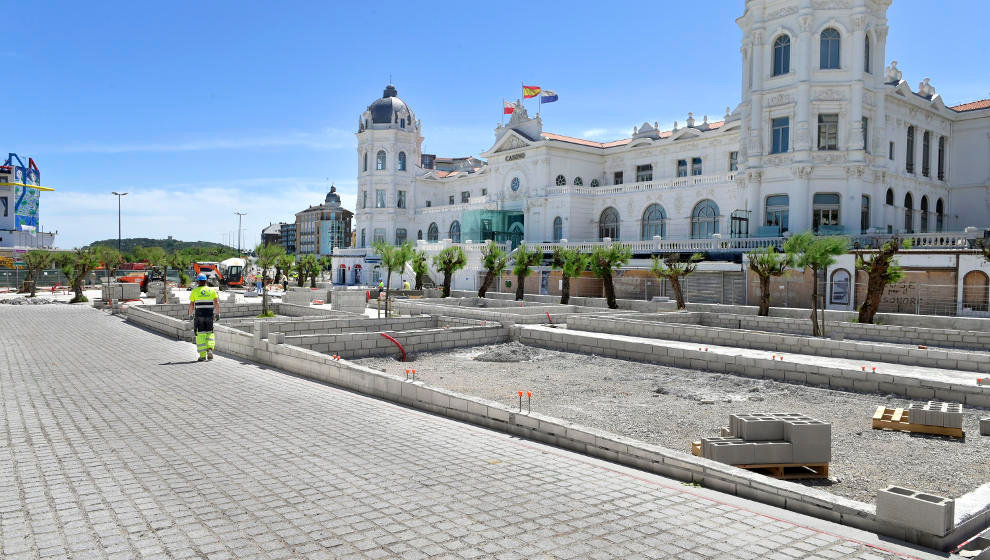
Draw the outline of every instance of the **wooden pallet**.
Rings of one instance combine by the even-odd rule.
[[[963,438],[965,434],[962,428],[958,428],[924,425],[911,423],[909,417],[909,410],[900,408],[892,409],[879,404],[872,419],[872,429],[883,429],[945,436],[950,437]]]
[[[813,463],[811,464],[765,464],[743,465],[731,465],[740,468],[749,470],[772,477],[785,480],[828,478],[829,474],[829,463]],[[691,453],[695,456],[702,456],[701,445],[701,441],[695,441],[691,443]]]

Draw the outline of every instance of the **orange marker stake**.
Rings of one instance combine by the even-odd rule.
[[[409,378],[410,370],[408,369],[405,370],[406,379],[408,380]]]
[[[706,348],[704,349],[706,352],[710,350],[709,349],[708,347],[704,347]]]
[[[532,393],[529,391],[527,391],[527,397],[528,409],[528,413],[531,413],[531,397]]]
[[[523,411],[522,410],[521,399],[522,399],[523,391],[519,390],[521,391],[518,391],[519,403],[519,412]]]
[[[412,374],[412,379],[415,380],[416,374],[416,370],[414,369],[411,370]]]
[[[866,366],[864,366],[866,365],[862,366],[862,371],[866,372],[864,371],[866,371]]]
[[[874,372],[874,374],[877,370],[877,368],[876,367],[872,367],[872,372]]]

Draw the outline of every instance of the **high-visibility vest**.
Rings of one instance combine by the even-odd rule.
[[[207,308],[212,309],[214,304],[213,301],[219,297],[216,290],[208,286],[198,286],[193,288],[190,294],[190,301],[194,303],[195,309]]]

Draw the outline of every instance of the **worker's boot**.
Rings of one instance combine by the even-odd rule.
[[[199,362],[206,361],[206,356],[199,356],[198,360],[197,361]]]
[[[213,360],[214,356],[213,351],[212,349],[208,349],[206,359],[209,360]]]

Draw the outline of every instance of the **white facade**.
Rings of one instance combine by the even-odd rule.
[[[488,159],[437,160],[432,169],[421,161],[422,126],[392,86],[361,116],[358,134],[357,247],[369,247],[376,237],[392,243],[408,240],[484,240],[544,242],[610,239],[635,240],[727,237],[773,237],[805,230],[843,234],[953,231],[990,226],[990,99],[949,109],[926,79],[914,92],[903,79],[895,61],[886,66],[887,0],[747,0],[744,13],[737,21],[743,33],[741,101],[718,120],[692,116],[662,132],[657,122],[636,127],[631,138],[602,143],[543,132],[541,118],[529,118],[520,103],[508,123],[495,129],[495,143],[480,156]],[[477,225],[478,210],[486,210],[491,226]]]

